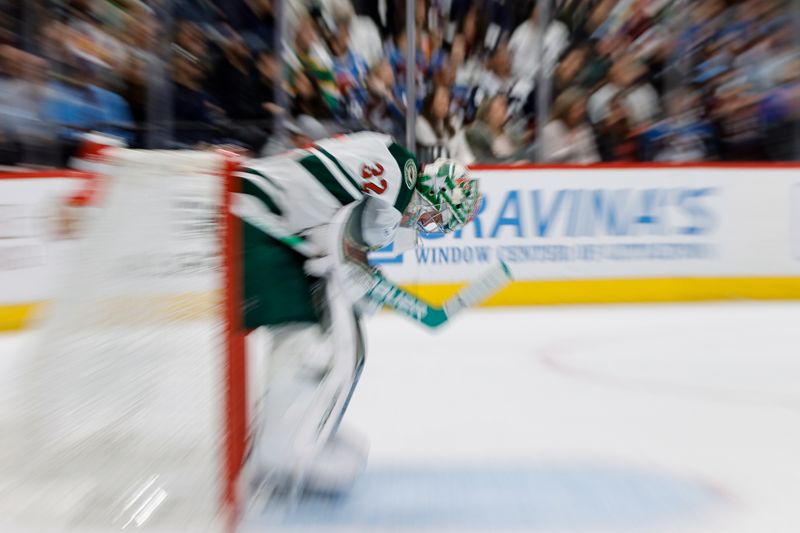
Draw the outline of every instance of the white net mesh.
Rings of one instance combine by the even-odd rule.
[[[147,152],[116,150],[110,154],[97,208],[87,209],[74,266],[65,279],[63,294],[53,302],[36,335],[37,349],[27,357],[15,381],[12,415],[1,421],[0,531],[97,531],[132,529],[154,531],[225,531],[226,449],[226,369],[228,362],[224,306],[223,239],[224,158],[216,154],[189,152]]]

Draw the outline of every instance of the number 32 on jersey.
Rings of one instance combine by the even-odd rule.
[[[387,180],[380,177],[384,175],[385,171],[384,167],[379,163],[373,163],[371,164],[362,164],[360,168],[360,173],[364,181],[362,188],[364,192],[372,192],[373,194],[380,195],[384,193],[388,188],[388,184]]]

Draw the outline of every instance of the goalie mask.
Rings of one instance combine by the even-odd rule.
[[[479,205],[480,197],[478,183],[463,166],[452,160],[440,159],[431,164],[426,165],[417,182],[415,195],[405,214],[405,226],[416,225],[419,231],[427,234],[452,232],[461,228],[475,216]]]

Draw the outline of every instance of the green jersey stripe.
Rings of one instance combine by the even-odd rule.
[[[278,183],[266,175],[254,169],[245,167],[240,169],[240,171],[246,173],[261,177],[274,187],[282,191],[286,190],[282,185]]]
[[[241,179],[241,193],[249,195],[258,199],[272,212],[280,216],[283,212],[267,191],[264,186],[256,181],[258,179],[253,176],[257,174],[262,177],[264,176],[259,173],[248,173],[252,175],[248,175],[240,172],[239,176]]]
[[[414,155],[405,148],[398,144],[393,142],[387,148],[395,160],[399,167],[401,175],[398,194],[394,206],[399,212],[403,213],[411,201],[415,188],[419,165]],[[413,164],[413,170],[409,167]]]
[[[348,180],[352,184],[355,189],[360,191],[361,189],[358,183],[335,157],[323,148],[315,144],[314,149],[316,150],[324,156],[333,163]]]
[[[327,190],[342,205],[348,204],[358,199],[348,192],[325,165],[317,156],[311,155],[297,161],[301,166]]]
[[[359,199],[363,196],[361,190],[354,184],[352,179],[347,174],[347,172],[340,168],[335,162],[335,160],[329,159],[315,148],[311,148],[308,150],[320,160],[348,193],[356,199]]]

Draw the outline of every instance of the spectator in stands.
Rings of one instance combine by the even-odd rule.
[[[565,24],[561,21],[552,19],[547,22],[543,40],[544,52],[540,51],[541,30],[540,11],[538,2],[530,11],[529,18],[515,29],[509,42],[509,50],[513,58],[513,72],[516,78],[534,80],[538,74],[540,66],[540,60],[544,61],[545,75],[551,75],[557,60],[569,43],[569,33]]]
[[[0,55],[3,59],[5,75],[0,80],[0,164],[7,165],[21,163],[56,164],[58,160],[54,126],[45,120],[44,106],[47,93],[46,60],[10,46],[0,46]]]
[[[41,35],[39,44],[43,57],[50,61],[53,66],[67,63],[70,55],[68,44],[72,38],[73,34],[67,24],[60,20],[54,19],[46,23],[41,31]]]
[[[207,53],[207,48],[208,42],[200,26],[194,22],[184,18],[175,21],[173,33],[173,43],[192,56],[204,59]]]
[[[430,85],[433,86],[442,85],[452,89],[453,91],[456,81],[456,70],[449,55],[445,55],[431,71]]]
[[[507,127],[508,117],[508,99],[501,94],[492,97],[483,102],[477,111],[476,120],[466,132],[466,138],[477,163],[509,163],[521,161],[528,159],[523,136]]]
[[[89,92],[88,87],[91,76],[91,68],[85,63],[81,63],[76,60],[76,65],[61,65],[62,71],[61,75],[49,83],[43,108],[43,112],[47,121],[57,125],[58,137],[65,144],[78,143],[81,135],[97,127],[99,120],[98,110],[94,103],[94,98]]]
[[[396,98],[404,102],[406,101],[406,81],[407,45],[406,32],[400,28],[395,34],[393,38],[387,45],[386,52],[386,56],[391,65],[396,81],[394,90]],[[416,76],[417,102],[416,100],[417,110],[421,109],[422,101],[425,95],[425,78],[428,71],[428,64],[425,55],[418,45],[416,56]]]
[[[631,57],[626,61],[622,61],[625,66],[624,75],[624,85],[628,88],[625,92],[624,102],[635,127],[640,128],[650,125],[661,116],[662,111],[658,93],[648,81],[648,73],[647,66],[639,60]]]
[[[530,79],[518,79],[513,75],[512,62],[507,43],[501,41],[486,61],[486,68],[479,78],[478,85],[475,95],[476,103],[482,102],[485,98],[495,95],[501,94],[506,96],[510,116],[520,116],[523,112],[532,108],[533,83]]]
[[[234,30],[247,42],[254,47],[261,49],[274,46],[275,21],[273,0],[226,0],[219,3],[224,14]]]
[[[317,30],[317,26],[311,14],[303,13],[300,17],[294,36],[294,47],[290,60],[290,66],[296,72],[295,81],[302,81],[304,77],[310,77],[312,85],[320,92],[323,100],[331,115],[336,116],[341,112],[341,95],[335,80],[333,58],[321,40]]]
[[[256,88],[253,63],[250,51],[239,34],[235,33],[230,33],[219,40],[218,44],[221,54],[214,67],[208,82],[209,88],[228,116],[234,120],[245,120],[253,118],[253,108],[258,106],[254,92]]]
[[[213,24],[221,20],[226,19],[225,13],[218,5],[228,4],[231,0],[170,0],[167,2],[164,0],[158,0],[150,3],[153,8],[159,8],[159,3],[162,9],[169,9],[172,14],[178,14],[182,17],[195,23],[204,28],[209,27]]]
[[[304,115],[315,117],[322,120],[332,120],[334,116],[315,78],[312,73],[305,71],[294,72],[292,84],[295,89],[292,102],[292,115],[296,117]]]
[[[584,78],[583,87],[591,93],[601,87],[605,82],[610,72],[613,63],[607,49],[602,41],[596,40],[589,40],[587,44],[588,51],[584,68],[581,74]]]
[[[588,58],[589,46],[582,44],[568,48],[563,54],[553,74],[553,87],[552,96],[555,97],[562,92],[571,87],[575,86],[579,87],[586,83],[582,75]]]
[[[287,71],[298,86],[288,88],[294,114],[313,115],[327,127],[380,129],[402,138],[405,124],[405,0],[283,0],[281,12],[289,17],[288,48],[263,57],[260,52],[275,45],[276,0],[117,0],[55,0],[46,4],[11,0],[0,14],[0,42],[24,47],[47,61],[46,67],[35,67],[38,91],[20,93],[21,77],[13,64],[4,75],[15,82],[1,87],[0,101],[18,100],[21,104],[0,109],[6,146],[22,120],[41,98],[41,115],[66,144],[88,129],[126,122],[126,105],[142,132],[131,143],[140,145],[152,137],[158,143],[157,121],[166,117],[194,122],[211,137],[257,145],[238,126],[269,121],[284,112],[275,105],[274,82]],[[589,91],[588,111],[604,160],[628,160],[633,154],[646,159],[683,160],[690,158],[791,158],[797,153],[797,77],[787,72],[798,53],[787,4],[780,0],[706,0],[684,4],[660,0],[553,0],[544,40],[544,67],[552,76],[551,100],[574,87]],[[413,0],[417,5],[417,109],[436,85],[451,86],[449,124],[455,127],[473,122],[478,105],[498,94],[504,95],[511,115],[523,126],[503,124],[504,132],[517,132],[535,121],[534,81],[540,65],[538,16],[542,4],[533,0]],[[696,117],[671,114],[684,99],[675,84],[688,87],[688,100],[698,100]],[[170,40],[188,55],[175,61],[178,73],[170,73],[171,61],[163,43]],[[197,58],[200,75],[190,74],[191,58]],[[231,123],[213,105],[216,100],[225,108]],[[44,70],[51,71],[55,79],[45,79]],[[195,143],[179,131],[180,140]],[[482,120],[471,135],[487,125]],[[388,71],[381,61],[390,58]]]
[[[368,92],[367,115],[367,123],[371,129],[389,134],[397,138],[402,138],[405,127],[405,105],[396,88],[396,81],[394,73],[388,59],[384,59],[371,70],[367,83]]]
[[[128,61],[122,72],[122,80],[124,84],[122,95],[128,103],[133,119],[137,125],[137,129],[133,146],[138,147],[144,146],[151,140],[147,122],[150,114],[160,114],[161,110],[155,109],[156,105],[166,106],[164,101],[158,96],[167,94],[169,77],[166,66],[159,56],[158,41],[161,31],[161,25],[152,10],[142,7],[132,12],[125,22],[125,40],[129,47]]]
[[[350,44],[350,18],[341,18],[337,21],[328,38],[328,46],[333,56],[334,66],[334,73],[337,85],[345,106],[344,116],[351,121],[358,121],[363,120],[366,110],[368,95],[366,84],[369,68],[366,60],[360,52],[352,48]]]
[[[13,45],[7,44],[2,44],[0,47],[0,80],[13,79],[12,71],[15,69],[15,60],[14,56],[17,49]]]
[[[599,162],[600,158],[591,127],[586,119],[586,93],[578,88],[572,88],[559,95],[554,104],[550,120],[543,129],[541,141],[543,161],[553,163],[562,163],[585,164]]]
[[[217,139],[216,126],[217,118],[221,112],[203,86],[204,73],[203,59],[177,45],[173,45],[172,66],[171,70],[173,83],[172,94],[172,106],[175,125],[174,130],[174,137],[176,141],[184,145],[192,146],[199,143],[211,143]]]
[[[478,2],[472,2],[460,22],[457,33],[462,38],[466,58],[476,57],[483,51],[485,34],[486,30],[484,23],[479,17]]]
[[[485,45],[491,49],[495,46],[501,37],[506,37],[529,16],[535,0],[516,0],[512,2],[505,0],[482,0],[472,3],[478,7],[478,15],[481,25],[485,27]]]
[[[95,5],[87,0],[72,0],[70,8],[71,14],[70,25],[72,32],[72,38],[65,43],[71,53],[94,69],[105,71],[103,75],[119,73],[127,60],[127,47],[107,30],[95,11]]]
[[[653,21],[647,10],[645,2],[633,2],[627,14],[627,17],[621,25],[620,32],[627,35],[630,39],[632,43],[643,36],[653,25]]]
[[[597,128],[596,140],[598,149],[603,161],[623,161],[630,162],[637,161],[639,156],[639,139],[631,124],[627,110],[624,105],[622,94],[617,94],[611,99],[609,113],[605,116]]]
[[[800,156],[797,151],[796,135],[800,132],[800,59],[796,59],[786,67],[779,84],[766,93],[759,105],[759,117],[763,135],[766,140],[765,150],[770,160],[797,160]]]
[[[721,153],[724,159],[736,161],[748,161],[759,160],[765,158],[764,147],[764,141],[760,135],[758,115],[758,98],[752,86],[740,78],[735,78],[718,88],[715,95],[716,105],[712,116],[719,129],[719,141]]]
[[[19,13],[14,13],[14,9],[0,1],[0,45],[9,45],[16,42],[16,35],[15,28]],[[22,7],[19,5],[18,9]]]
[[[447,86],[437,85],[426,97],[423,103],[421,114],[417,117],[416,128],[416,135],[418,146],[417,155],[422,162],[431,162],[440,157],[445,157],[455,159],[465,164],[471,164],[475,159],[468,146],[464,132],[456,128],[449,113],[450,105],[450,92]]]
[[[610,69],[608,82],[592,94],[588,102],[589,118],[593,124],[599,124],[609,112],[609,105],[614,96],[621,92],[624,96],[624,103],[633,126],[637,128],[646,126],[656,119],[660,113],[660,104],[656,91],[646,80],[646,68],[641,62],[630,56],[624,56],[616,61]]]
[[[123,140],[128,147],[133,142],[135,126],[129,106],[123,97],[115,91],[120,83],[116,78],[111,78],[105,71],[95,72],[92,81],[87,86],[87,90],[96,108],[96,118],[97,124],[91,129]]]
[[[378,27],[370,17],[364,15],[362,10],[361,15],[356,13],[350,0],[329,0],[331,16],[337,27],[346,27],[349,37],[350,49],[358,52],[365,60],[368,68],[373,68],[383,57],[383,42]]]
[[[254,118],[263,123],[264,128],[268,133],[274,129],[274,121],[279,117],[283,116],[285,112],[277,103],[275,89],[280,82],[281,70],[279,61],[269,50],[260,50],[257,55],[256,62],[257,78],[256,97],[261,113]]]
[[[435,11],[431,9],[431,4],[430,0],[413,0],[416,2],[415,13],[415,23],[416,29],[415,34],[417,38],[417,47],[420,57],[418,58],[426,67],[430,65],[435,50],[437,50],[440,44],[440,40],[437,31],[428,25],[429,18]],[[404,45],[402,50],[406,50]],[[438,22],[437,19],[434,24]]]
[[[673,90],[667,94],[665,101],[667,113],[665,119],[657,123],[645,133],[647,144],[645,157],[656,161],[677,162],[700,161],[709,159],[712,154],[710,139],[714,131],[701,115],[700,104],[698,95],[690,89],[681,87]]]
[[[594,50],[609,61],[609,66],[602,81],[597,87],[593,88],[587,102],[587,106],[588,116],[592,124],[599,124],[605,117],[609,110],[609,104],[612,98],[619,92],[625,88],[624,81],[624,65],[619,61],[611,63],[610,58],[608,58],[606,45],[602,42],[597,42]]]
[[[215,67],[209,85],[212,94],[224,111],[228,120],[228,135],[251,150],[258,151],[266,141],[269,126],[261,121],[267,118],[261,102],[263,85],[250,51],[241,36],[233,31],[220,39],[219,44],[222,53]]]
[[[467,41],[464,34],[457,34],[453,40],[449,57],[450,63],[455,72],[452,88],[453,106],[459,121],[471,121],[476,109],[473,94],[480,78],[483,67],[476,54],[471,52],[467,47]]]

